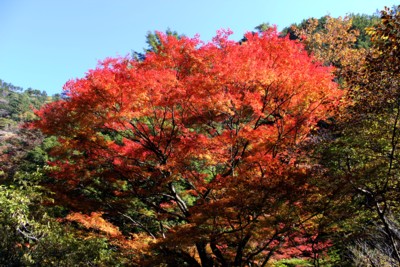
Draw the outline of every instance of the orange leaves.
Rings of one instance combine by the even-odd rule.
[[[81,224],[85,227],[89,229],[93,229],[98,230],[112,237],[116,237],[121,235],[121,233],[117,227],[103,219],[102,216],[103,213],[95,212],[93,212],[89,215],[88,215],[80,213],[71,213],[65,218],[68,220],[77,222]]]

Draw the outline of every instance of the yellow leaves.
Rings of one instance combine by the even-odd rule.
[[[309,19],[306,27],[302,29],[294,28],[295,32],[298,36],[304,36],[307,38],[303,41],[306,45],[314,54],[317,59],[326,63],[332,64],[336,66],[340,66],[341,61],[350,56],[350,54],[355,52],[354,45],[356,38],[360,33],[351,29],[352,25],[352,20],[349,18],[334,18],[327,16],[325,25],[317,25],[320,23],[315,19]],[[318,26],[323,27],[323,30],[316,31]]]
[[[367,34],[372,36],[373,35],[377,32],[376,31],[374,27],[368,27],[365,29]]]
[[[360,47],[357,49],[356,44],[357,38],[360,34],[358,30],[352,30],[352,19],[347,17],[343,18],[334,18],[327,16],[324,23],[320,25],[319,24],[318,20],[313,19],[309,20],[305,27],[301,28],[292,27],[296,35],[307,37],[302,40],[309,52],[312,52],[315,58],[319,61],[323,62],[324,65],[331,65],[335,67],[335,75],[339,78],[340,86],[345,89],[346,85],[346,80],[342,77],[346,77],[347,73],[355,72],[361,68],[365,58],[366,50]],[[366,30],[372,33],[375,29],[369,28]]]

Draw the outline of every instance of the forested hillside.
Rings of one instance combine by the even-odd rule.
[[[0,245],[0,266],[339,266],[400,266],[400,156],[399,151],[400,131],[399,55],[400,6],[386,9],[376,15],[352,14],[346,17],[308,18],[279,32],[267,23],[261,24],[237,41],[229,40],[230,32],[222,29],[209,44],[173,31],[147,33],[148,48],[129,57],[106,59],[82,78],[67,82],[62,95],[48,96],[44,91],[20,88],[0,80]]]
[[[44,103],[52,101],[52,98],[47,96],[46,92],[37,90],[30,89],[24,90],[9,83],[4,82],[0,80],[0,147],[1,161],[0,163],[1,171],[0,175],[7,180],[7,177],[11,178],[15,171],[16,165],[18,165],[27,152],[29,150],[43,141],[40,132],[32,133],[23,129],[22,128],[23,123],[30,121],[35,118],[34,109],[40,108]]]

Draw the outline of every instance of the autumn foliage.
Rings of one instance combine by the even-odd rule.
[[[47,105],[36,113],[41,118],[32,124],[46,134],[57,136],[59,145],[53,152],[54,161],[50,164],[58,168],[53,174],[56,192],[70,199],[71,207],[87,213],[100,214],[108,229],[116,229],[127,236],[134,232],[147,235],[151,241],[146,251],[137,254],[141,264],[163,262],[175,266],[184,263],[201,266],[263,265],[285,246],[286,236],[296,236],[300,241],[303,223],[311,223],[316,213],[313,209],[321,194],[308,180],[308,166],[298,145],[305,140],[318,121],[327,117],[338,104],[341,94],[333,80],[331,68],[323,66],[306,53],[302,45],[285,38],[279,38],[274,29],[261,34],[247,33],[242,44],[228,40],[230,32],[222,31],[209,43],[203,43],[197,38],[167,36],[159,33],[160,45],[156,52],[148,52],[143,61],[126,58],[106,59],[95,69],[88,72],[85,78],[69,81],[64,87],[67,98]],[[121,229],[122,218],[129,218],[130,228]],[[76,221],[91,217],[74,215]],[[140,243],[145,239],[134,238],[130,241]]]
[[[330,65],[335,67],[335,75],[337,79],[342,87],[348,87],[346,80],[347,76],[351,73],[357,73],[364,63],[366,53],[366,49],[357,46],[356,43],[360,34],[360,31],[354,28],[352,24],[354,17],[334,18],[329,16],[325,16],[319,20],[314,18],[307,19],[301,27],[292,26],[291,30],[301,41],[309,52],[313,54],[315,58],[326,65]]]

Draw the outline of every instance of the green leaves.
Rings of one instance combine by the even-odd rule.
[[[330,132],[322,143],[321,164],[327,168],[327,173],[334,179],[341,181],[342,187],[338,195],[345,194],[349,201],[347,205],[350,209],[357,210],[356,224],[348,223],[343,219],[343,229],[348,231],[356,237],[360,235],[358,242],[370,253],[379,252],[379,257],[387,258],[387,264],[400,261],[400,256],[398,252],[400,240],[396,232],[398,228],[396,218],[399,214],[398,200],[399,196],[399,145],[400,140],[399,125],[400,114],[399,73],[397,52],[398,39],[391,38],[400,31],[398,24],[400,18],[395,11],[387,9],[381,13],[381,22],[374,27],[366,30],[371,34],[372,48],[361,62],[365,61],[358,69],[347,73],[346,80],[350,88],[347,99],[350,104],[337,119],[336,128],[336,133]],[[380,234],[376,234],[376,238],[363,237],[367,231],[384,232],[385,239]],[[380,248],[391,249],[393,253],[383,252]],[[368,261],[368,255],[363,254],[364,259]],[[350,221],[356,220],[352,217]]]

